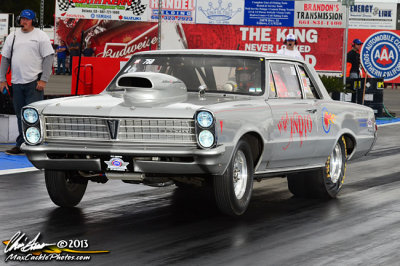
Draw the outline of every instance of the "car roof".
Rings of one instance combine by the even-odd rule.
[[[297,59],[293,57],[271,53],[256,52],[252,51],[234,50],[212,49],[181,49],[177,50],[156,50],[139,52],[134,55],[158,54],[162,55],[163,54],[170,54],[177,55],[175,54],[188,55],[213,55],[234,56],[241,56],[262,57],[268,59],[280,59],[299,62],[304,62],[304,61]]]

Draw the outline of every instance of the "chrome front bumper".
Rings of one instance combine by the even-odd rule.
[[[219,146],[212,149],[199,149],[195,147],[169,146],[164,147],[142,146],[115,145],[109,146],[98,146],[51,143],[34,146],[24,144],[20,147],[25,153],[34,166],[40,169],[65,170],[75,170],[100,172],[105,171],[104,164],[99,156],[105,157],[118,156],[125,156],[130,158],[134,168],[133,172],[144,173],[167,174],[205,174],[220,175],[224,173],[227,166],[230,161],[233,148],[223,146]],[[193,159],[188,162],[184,161],[169,161],[147,160],[134,159],[138,157],[174,157],[176,158],[189,157]],[[69,158],[50,158],[59,156],[68,155]]]

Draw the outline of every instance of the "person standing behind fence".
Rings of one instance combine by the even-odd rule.
[[[303,56],[301,54],[296,48],[297,43],[296,36],[293,34],[288,34],[285,39],[284,44],[285,46],[281,48],[281,49],[277,51],[277,54],[285,55],[289,56],[302,60],[304,60]]]
[[[47,34],[34,27],[37,23],[36,15],[32,10],[24,9],[17,18],[18,23],[20,24],[21,28],[9,34],[4,44],[2,51],[2,58],[0,68],[0,89],[9,88],[6,79],[7,70],[11,65],[11,80],[13,92],[13,103],[18,122],[18,128],[19,134],[16,140],[16,146],[11,149],[6,151],[7,154],[14,155],[23,154],[20,147],[24,141],[23,138],[21,123],[21,113],[22,107],[36,101],[42,100],[44,95],[44,90],[51,74],[52,68],[54,51],[49,38]]]
[[[79,56],[80,52],[80,42],[79,44],[76,37],[73,37],[73,41],[69,46],[69,52],[70,56],[69,65],[69,75],[71,75],[73,70],[73,58],[77,56]]]
[[[86,48],[82,51],[84,52],[82,52],[85,57],[93,57],[95,54],[95,52],[93,48],[92,47],[91,43],[90,42],[86,44]]]
[[[346,77],[351,78],[359,78],[363,76],[361,74],[362,72],[360,68],[361,65],[360,60],[360,50],[363,43],[358,39],[354,39],[352,44],[352,48],[347,54],[346,76]]]
[[[66,46],[64,41],[61,40],[59,45],[56,51],[57,53],[57,73],[55,74],[59,75],[61,74],[61,70],[64,75],[65,75],[66,73],[66,69],[65,65],[67,52],[67,46]]]

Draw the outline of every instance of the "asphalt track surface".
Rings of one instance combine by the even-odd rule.
[[[220,214],[211,200],[199,193],[182,193],[174,186],[163,188],[153,188],[113,181],[104,184],[90,183],[82,202],[76,208],[68,209],[57,208],[48,198],[42,171],[0,176],[0,241],[8,240],[19,230],[31,238],[41,232],[41,242],[51,243],[61,240],[85,239],[89,241],[89,250],[110,250],[109,254],[92,254],[90,262],[73,262],[66,265],[356,265],[400,265],[400,133],[400,125],[389,125],[378,128],[379,138],[372,152],[362,159],[348,163],[345,184],[338,199],[326,201],[294,198],[287,189],[286,179],[280,178],[271,179],[255,184],[253,197],[249,209],[244,216],[237,218],[226,217]],[[7,265],[65,265],[59,262],[7,262]],[[4,264],[5,254],[0,250],[0,264]]]

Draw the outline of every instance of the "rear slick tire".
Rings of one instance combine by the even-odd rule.
[[[240,140],[235,149],[232,159],[223,175],[214,177],[214,192],[217,205],[222,213],[232,216],[238,216],[243,214],[247,209],[252,195],[254,170],[252,155],[249,144],[243,140]]]
[[[67,171],[45,170],[45,177],[46,187],[49,195],[52,201],[57,205],[61,207],[73,207],[77,205],[81,200],[86,190],[88,180],[78,176],[74,176],[71,172]]]

